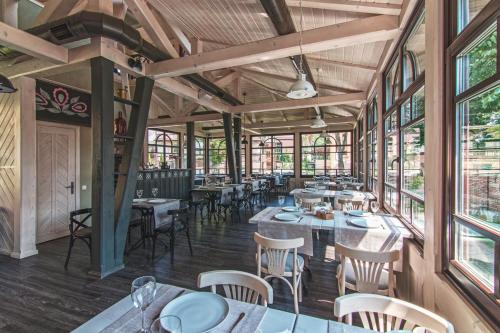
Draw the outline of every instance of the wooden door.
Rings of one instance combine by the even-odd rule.
[[[77,193],[79,189],[77,182],[77,148],[78,128],[56,124],[52,125],[43,123],[37,125],[37,243],[43,242],[69,235],[69,213],[77,208]]]

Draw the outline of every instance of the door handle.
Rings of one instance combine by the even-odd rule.
[[[71,194],[74,194],[74,182],[72,181],[69,186],[65,186],[65,188],[69,189],[67,188],[71,189]]]

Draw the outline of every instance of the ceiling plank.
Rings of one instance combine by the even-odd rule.
[[[171,107],[159,96],[154,92],[152,94],[152,100],[162,107],[165,112],[171,117],[175,117],[175,113]]]
[[[52,21],[62,18],[70,13],[70,12],[78,2],[78,0],[50,0],[45,3],[44,7],[36,17],[33,23],[33,26],[36,26]]]
[[[290,110],[306,108],[318,106],[326,106],[343,104],[351,102],[365,101],[365,92],[360,92],[358,93],[344,94],[318,97],[300,100],[293,100],[279,101],[267,103],[248,104],[244,105],[231,106],[227,109],[231,113],[245,113],[252,112],[250,113],[283,110]]]
[[[309,0],[305,1],[302,1],[302,8],[311,8],[327,10],[340,11],[375,14],[392,15],[399,15],[401,11],[401,6],[394,4],[375,3],[345,0]],[[287,5],[293,7],[300,7],[300,0],[286,0]]]
[[[68,51],[65,47],[54,44],[21,30],[11,26],[3,22],[0,22],[0,45],[8,47],[36,58],[48,60],[48,61],[61,64],[68,63]]]
[[[148,119],[148,127],[153,126],[163,126],[179,124],[185,124],[186,122],[195,121],[193,122],[200,121],[213,121],[222,119],[222,114],[218,113],[214,114],[210,114],[196,115],[177,117],[171,118],[164,118]]]
[[[168,54],[173,58],[178,58],[179,55],[176,49],[172,44],[169,39],[163,27],[147,4],[146,0],[125,0],[125,2],[131,12],[154,42],[154,44],[164,52]]]
[[[111,0],[87,0],[87,3],[86,10],[104,13],[108,15],[113,15],[113,1]]]
[[[285,121],[276,122],[252,124],[247,126],[247,128],[252,129],[275,129],[279,128],[302,127],[311,127],[311,120],[298,120],[296,121],[291,121],[283,122]],[[325,118],[324,120],[327,125],[348,124],[354,123],[357,119],[354,117],[338,117],[334,118]]]
[[[3,0],[1,1],[0,2],[0,20],[13,27],[18,27],[18,1],[16,0]]]
[[[206,71],[245,65],[300,54],[300,33],[294,33],[258,41],[181,58],[162,61],[146,65],[146,71],[148,75],[156,77],[172,77]],[[392,38],[398,31],[399,22],[396,16],[380,15],[304,31],[302,35],[302,49],[304,53],[311,53],[363,43],[387,40]]]
[[[359,69],[371,71],[376,71],[377,67],[377,66],[364,65],[357,63],[348,62],[332,60],[317,57],[309,56],[308,55],[308,59],[312,61],[317,61],[322,63],[323,64],[328,64],[336,66],[352,68],[357,69]]]

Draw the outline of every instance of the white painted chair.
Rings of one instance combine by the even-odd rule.
[[[248,303],[257,304],[260,296],[261,304],[266,306],[273,303],[273,290],[270,284],[266,281],[258,276],[246,272],[231,270],[217,270],[215,271],[203,272],[198,275],[198,288],[210,287],[212,292],[216,293],[217,286],[221,285],[224,291],[226,298],[232,299]]]
[[[337,278],[339,291],[339,295],[345,295],[345,288],[364,293],[376,293],[390,296],[394,296],[395,280],[393,269],[394,264],[399,258],[399,251],[395,250],[387,252],[374,252],[346,247],[340,244],[335,244],[335,253],[340,256],[340,263],[337,269]],[[387,265],[389,269],[383,269]]]
[[[314,205],[323,201],[322,198],[317,197],[313,198],[304,197],[303,199],[302,197],[302,208],[311,211]]]
[[[352,325],[352,320],[353,314],[358,314],[364,328],[373,330],[379,332],[383,332],[401,330],[417,332],[421,333],[425,332],[440,333],[454,333],[454,327],[450,322],[432,312],[411,303],[394,298],[380,295],[368,294],[352,294],[339,297],[335,300],[334,313],[339,322],[343,322]]]
[[[256,232],[254,235],[254,239],[257,244],[257,275],[260,277],[263,272],[265,281],[274,277],[284,281],[290,288],[294,298],[294,307],[297,314],[299,313],[298,302],[302,302],[302,284],[301,279],[304,268],[304,258],[297,254],[297,249],[304,245],[304,238],[288,239],[283,240],[267,238]],[[292,282],[291,284],[287,278],[291,278]]]

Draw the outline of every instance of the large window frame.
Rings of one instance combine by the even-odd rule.
[[[324,155],[323,161],[325,160],[324,166],[320,175],[332,175],[330,171],[335,171],[333,175],[338,176],[336,175],[346,174],[343,172],[338,173],[340,169],[328,169],[326,164],[326,157],[329,148],[345,147],[349,147],[349,151],[345,152],[350,155],[350,169],[341,169],[344,170],[349,170],[349,174],[352,175],[354,166],[353,160],[354,150],[354,143],[358,139],[354,136],[356,131],[350,131],[325,131],[324,133],[334,139],[332,139],[330,144],[317,145],[314,143],[308,146],[304,146],[303,141],[303,135],[318,134],[322,134],[322,132],[313,132],[301,133],[299,134],[300,146],[300,174],[301,178],[311,178],[315,176],[317,169],[315,168],[313,169],[314,175],[304,174],[302,163],[305,154],[303,149],[313,149],[313,154],[315,155],[320,154]],[[347,133],[350,137],[349,143],[345,144],[338,144],[337,140],[332,136],[337,133]],[[317,142],[319,137],[314,141]]]
[[[423,245],[423,223],[416,223],[418,216],[422,217],[423,211],[419,208],[424,205],[424,198],[410,191],[403,189],[404,167],[402,160],[404,152],[402,142],[405,130],[414,125],[425,120],[425,112],[407,122],[402,122],[401,113],[410,100],[410,114],[413,114],[413,100],[418,92],[424,89],[425,81],[425,68],[417,75],[417,65],[413,56],[405,50],[407,43],[420,26],[425,18],[424,0],[420,2],[415,9],[412,19],[399,42],[384,72],[383,79],[383,119],[379,120],[383,122],[383,138],[378,138],[378,142],[384,142],[380,147],[383,151],[383,163],[384,167],[383,188],[380,193],[383,199],[385,208],[390,212],[398,216],[413,233],[417,241]],[[411,76],[411,82],[405,81],[408,72]],[[407,210],[402,204],[404,198],[408,204]],[[388,159],[391,154],[391,160]]]
[[[157,160],[149,154],[156,154],[160,156],[159,160],[160,165],[157,166],[162,167],[162,163],[169,166],[171,168],[178,168],[180,163],[180,133],[156,128],[147,128],[146,142],[147,164],[151,164],[151,160]],[[149,133],[153,131],[157,133],[156,138],[152,144],[149,140]],[[177,141],[177,144],[173,143]],[[173,156],[173,159],[169,158]]]
[[[294,150],[295,142],[295,138],[293,133],[279,133],[281,134],[263,135],[254,135],[250,136],[250,155],[251,159],[250,166],[250,170],[251,174],[269,174],[282,173],[288,176],[295,176],[295,154]],[[276,164],[275,159],[276,155],[280,154],[279,149],[288,149],[292,152],[286,153],[280,153],[283,155],[290,155],[291,157],[292,168],[287,170],[291,170],[291,173],[283,173],[283,169],[274,168]],[[271,169],[264,170],[262,166],[256,170],[254,169],[253,162],[255,157],[258,156],[260,162],[263,156],[265,156],[264,151],[271,153],[269,155],[270,159]],[[279,137],[288,136],[292,143],[291,145],[283,145],[282,141]],[[256,141],[263,142],[264,147],[254,145]]]
[[[206,153],[207,159],[206,166],[207,174],[213,174],[212,171],[217,169],[218,171],[222,170],[225,172],[217,174],[226,175],[228,174],[228,165],[226,152],[226,148],[225,144],[226,140],[224,137],[209,137],[206,141],[206,148],[207,146]],[[211,158],[215,151],[216,151],[219,156],[224,156],[224,168],[215,168],[211,167]],[[246,158],[246,145],[241,145],[242,172],[242,175],[245,171],[245,165],[244,165]],[[220,140],[217,148],[211,148],[211,140]]]
[[[492,89],[500,86],[500,53],[498,49],[500,28],[500,7],[497,2],[491,1],[471,20],[465,26],[463,21],[459,28],[459,5],[464,3],[458,0],[451,1],[448,10],[450,18],[448,28],[449,34],[446,56],[446,106],[445,110],[447,147],[447,168],[449,176],[445,179],[445,208],[444,251],[443,270],[445,274],[460,291],[493,327],[500,328],[500,322],[500,232],[495,228],[475,219],[461,210],[458,201],[462,199],[459,177],[457,170],[462,170],[463,157],[460,150],[462,145],[461,126],[461,116],[463,109],[458,107]],[[496,24],[496,73],[476,83],[470,87],[462,87],[458,90],[458,76],[457,57],[468,50],[493,24]],[[458,254],[457,243],[462,247],[467,246],[466,236],[469,242],[473,233],[477,243],[481,240],[490,240],[494,242],[493,249],[493,287],[490,289],[473,269],[457,259]]]
[[[195,166],[196,164],[195,174],[200,176],[206,174],[206,147],[207,141],[205,137],[195,136]],[[182,167],[189,168],[187,164],[187,139],[185,134],[183,137],[183,150]],[[202,167],[198,167],[198,164],[202,164]],[[202,163],[198,163],[197,161],[202,161]]]
[[[378,147],[377,142],[378,144],[377,136],[378,112],[377,95],[375,94],[370,100],[367,110],[367,139],[368,161],[367,180],[367,184],[368,190],[373,192],[374,194],[378,195],[378,159],[377,155]]]

